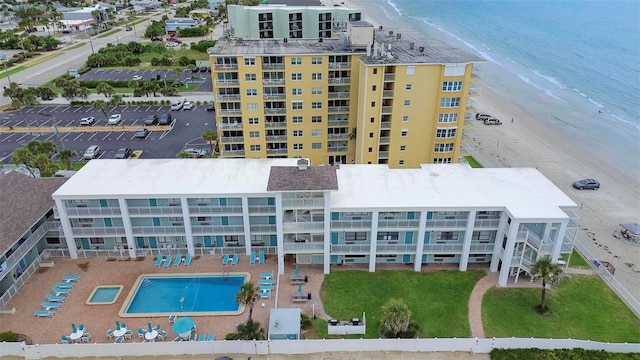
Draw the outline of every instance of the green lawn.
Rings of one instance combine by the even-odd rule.
[[[108,37],[117,33],[121,31],[121,29],[114,29],[101,34],[95,37],[99,38],[103,38]]]
[[[547,317],[539,316],[532,307],[540,303],[541,288],[493,288],[486,293],[483,300],[482,313],[485,335],[489,337],[523,337],[588,339],[594,341],[617,342],[637,342],[640,337],[640,320],[597,276],[582,276],[576,275],[563,280],[547,293],[547,302],[552,313]]]
[[[380,308],[391,298],[402,299],[408,306],[412,313],[412,318],[421,325],[421,337],[467,337],[471,335],[468,318],[468,301],[472,290],[477,281],[487,273],[482,271],[472,270],[464,272],[454,271],[445,271],[418,273],[411,271],[387,271],[383,270],[372,273],[361,271],[335,271],[325,277],[321,290],[321,294],[326,313],[335,318],[342,319],[361,317],[364,311],[366,314],[367,330],[365,338],[378,338],[377,329],[381,313]],[[326,321],[314,321],[314,332],[321,337],[327,337]],[[351,336],[357,338],[363,335]]]
[[[64,52],[76,49],[84,46],[88,44],[84,43],[78,43],[76,44],[71,46],[63,49]]]
[[[87,164],[88,164],[88,161],[84,161],[82,162],[72,162],[72,170],[77,171],[81,169],[81,168]]]
[[[469,155],[466,156],[463,156],[463,158],[467,160],[468,164],[473,168],[483,168],[483,167],[476,159]]]
[[[574,249],[571,254],[571,256],[569,260],[569,266],[575,268],[586,269],[590,269],[591,267],[589,263]],[[568,254],[564,254],[563,253],[562,258],[566,261],[569,256]]]
[[[13,67],[11,68],[6,71],[2,67],[0,70],[0,78],[4,78],[24,70],[27,68],[23,65],[19,65],[21,66]]]

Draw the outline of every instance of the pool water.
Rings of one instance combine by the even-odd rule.
[[[86,304],[91,305],[99,305],[112,304],[118,299],[119,295],[123,288],[123,285],[104,285],[104,286],[96,286],[86,302]]]
[[[214,274],[164,275],[140,275],[120,312],[120,316],[136,316],[187,315],[193,316],[204,315],[223,315],[238,314],[243,311],[240,304],[235,301],[235,297],[241,286],[248,278],[249,274]]]

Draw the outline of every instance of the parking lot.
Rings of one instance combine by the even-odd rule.
[[[101,111],[88,106],[75,107],[68,105],[59,106],[42,106],[26,108],[21,112],[5,113],[0,114],[0,128],[19,127],[38,127],[47,129],[47,132],[20,133],[16,132],[0,132],[0,162],[11,162],[10,154],[17,148],[22,147],[30,140],[51,141],[59,148],[72,149],[78,154],[77,161],[81,158],[85,149],[92,145],[98,145],[104,151],[100,158],[112,158],[118,149],[126,147],[143,151],[141,158],[174,158],[184,147],[209,149],[207,144],[200,138],[205,129],[215,130],[214,113],[206,111],[206,105],[197,106],[192,110],[170,111],[170,106],[151,105],[111,106],[104,109],[107,115],[122,114],[121,124],[109,127],[110,130],[102,131],[107,125],[107,116]],[[159,115],[166,112],[171,113],[173,120],[171,129],[166,131],[154,131],[154,126],[148,126],[150,133],[145,139],[135,138],[135,131],[124,131],[122,126],[135,129],[142,128],[146,116],[154,114]],[[96,122],[91,126],[85,126],[78,132],[54,133],[52,126],[61,127],[79,127],[80,118],[94,116]]]
[[[148,69],[144,70],[140,69],[93,69],[84,74],[80,75],[79,80],[133,80],[134,76],[141,76],[143,80],[147,80],[156,79],[157,75],[160,75],[160,80],[165,79],[169,80],[178,79],[178,75],[167,69]],[[200,86],[193,91],[213,93],[211,74],[210,72],[192,72],[191,70],[185,69],[179,76],[180,81],[184,84],[195,84]]]

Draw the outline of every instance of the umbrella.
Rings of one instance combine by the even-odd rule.
[[[300,275],[299,265],[297,264],[296,263],[295,270],[295,275],[298,276]]]
[[[116,320],[116,330],[120,330],[120,324],[119,320]]]
[[[77,330],[75,323],[71,323],[72,333],[75,333]]]
[[[148,322],[148,332],[152,332],[153,331],[151,322],[149,320]]]
[[[192,330],[194,327],[194,320],[190,317],[183,317],[178,319],[173,323],[172,328],[175,333],[182,337],[186,337],[190,335]]]
[[[298,284],[298,293],[302,293],[302,284],[300,284],[302,283]]]

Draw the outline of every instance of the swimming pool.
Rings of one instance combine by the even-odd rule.
[[[214,274],[206,273],[198,274],[144,274],[139,276],[120,311],[120,317],[142,317],[176,315],[189,316],[234,315],[244,312],[244,307],[235,301],[235,297],[243,283],[249,280],[250,274],[246,273]]]
[[[95,287],[85,303],[88,305],[106,305],[115,303],[119,296],[123,288],[123,285],[104,285]]]

